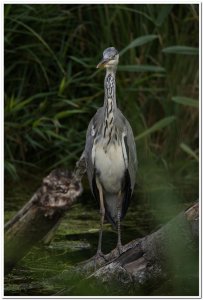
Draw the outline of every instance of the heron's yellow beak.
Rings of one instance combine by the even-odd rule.
[[[99,63],[96,68],[100,68],[105,67],[105,66],[109,61],[111,59],[105,59],[103,58]]]

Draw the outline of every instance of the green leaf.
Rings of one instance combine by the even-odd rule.
[[[173,7],[173,4],[164,4],[160,5],[160,8],[159,13],[157,18],[156,23],[157,26],[161,26],[164,21],[171,11]]]
[[[35,38],[39,40],[42,44],[48,51],[52,56],[53,58],[56,62],[59,68],[63,75],[64,73],[65,75],[65,72],[61,63],[58,59],[54,52],[43,38],[40,34],[39,34],[33,29],[29,26],[23,22],[20,21],[14,18],[9,18],[13,21],[19,24],[29,31],[31,33],[32,33]]]
[[[86,68],[91,67],[87,64],[82,60],[74,56],[70,56],[71,59],[78,63],[82,65]]]
[[[21,99],[21,101],[17,99],[11,98],[10,101],[10,105],[5,108],[5,113],[13,113],[23,109],[27,108],[29,105],[33,100],[33,98],[30,98],[22,101]]]
[[[77,110],[69,110],[60,112],[56,114],[54,118],[57,119],[61,119],[72,115],[81,113],[85,113],[85,111],[83,110],[79,110],[79,109]]]
[[[151,65],[122,65],[117,68],[122,71],[135,72],[165,72],[165,69],[163,67]]]
[[[119,52],[120,57],[122,55],[128,50],[132,48],[134,48],[142,45],[152,41],[155,39],[159,38],[158,37],[157,35],[147,35],[139,37],[132,41],[129,45]]]
[[[174,54],[191,55],[198,55],[199,53],[199,49],[194,47],[184,46],[176,45],[178,46],[172,46],[162,49],[162,52],[167,53]]]
[[[63,94],[66,84],[66,77],[63,77],[60,84],[59,85],[59,93],[60,95]]]
[[[46,130],[46,133],[48,137],[52,137],[58,140],[59,140],[63,141],[67,143],[68,141],[68,139],[63,136],[56,133],[50,130]]]
[[[162,119],[156,123],[151,127],[140,134],[136,137],[135,138],[136,141],[146,136],[152,134],[150,133],[154,133],[154,132],[162,129],[170,124],[175,121],[176,117],[174,116],[169,116],[171,117],[167,117]]]
[[[41,149],[45,149],[44,145],[41,144],[37,141],[32,138],[27,134],[26,133],[25,137],[30,144],[31,144],[34,149],[40,148]]]
[[[17,179],[18,177],[15,165],[10,162],[6,160],[4,162],[4,167],[7,172],[11,174],[10,175],[14,178]]]
[[[181,143],[180,146],[181,149],[189,155],[196,159],[198,162],[199,159],[197,155],[189,146],[184,143]]]
[[[188,106],[192,106],[193,107],[198,108],[199,105],[198,100],[197,100],[190,98],[186,97],[182,97],[176,96],[177,97],[172,97],[172,101],[173,101],[180,104]]]

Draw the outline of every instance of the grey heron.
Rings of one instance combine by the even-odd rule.
[[[104,256],[101,250],[103,225],[105,217],[112,225],[117,226],[118,235],[117,248],[120,255],[123,251],[121,237],[120,222],[125,215],[128,208],[130,199],[132,195],[135,183],[135,178],[137,166],[137,162],[136,147],[132,129],[128,121],[117,106],[116,99],[116,71],[119,60],[119,53],[114,47],[110,47],[103,51],[103,58],[96,68],[102,67],[106,68],[106,74],[104,82],[104,88],[105,94],[103,107],[99,108],[91,120],[88,127],[86,137],[86,143],[84,153],[88,178],[91,190],[95,198],[99,200],[101,217],[101,223],[98,246],[96,256]]]

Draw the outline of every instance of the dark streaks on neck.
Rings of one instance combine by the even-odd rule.
[[[111,136],[113,128],[112,127],[109,135],[109,139],[107,143],[107,147],[108,146],[111,140]]]
[[[108,123],[106,119],[105,124],[104,133],[104,138],[106,134],[106,130],[108,126]]]
[[[107,75],[105,79],[105,85],[106,97],[109,98],[114,98],[115,96],[115,79],[114,75],[110,73],[110,74]]]

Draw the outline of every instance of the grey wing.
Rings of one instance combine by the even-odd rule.
[[[124,144],[125,148],[124,151],[126,151],[127,157],[127,162],[128,168],[131,184],[132,192],[136,181],[136,175],[137,167],[138,163],[137,158],[136,146],[132,129],[128,121],[119,109],[118,110],[118,117],[117,126],[124,135]]]
[[[128,169],[130,177],[131,183],[132,193],[133,191],[136,180],[136,175],[138,163],[137,159],[137,155],[136,146],[132,129],[128,121],[126,119],[126,126],[127,132],[126,139],[124,138],[125,145],[129,154],[128,157]]]
[[[98,195],[98,192],[95,183],[95,172],[94,161],[92,161],[92,153],[94,142],[95,137],[98,133],[100,121],[102,117],[103,113],[103,108],[100,108],[96,113],[89,123],[86,135],[86,139],[85,152],[84,150],[86,165],[87,173],[90,186],[91,190],[95,197],[96,199]]]
[[[133,132],[131,127],[128,121],[120,111],[119,110],[118,115],[120,120],[119,123],[121,125],[120,129],[123,135],[122,139],[123,139],[122,145],[123,151],[125,157],[124,157],[127,161],[127,166],[124,177],[123,182],[123,197],[122,214],[122,218],[124,217],[127,211],[133,191],[136,180],[137,162],[137,158],[136,147]]]

